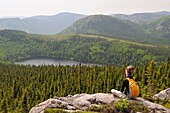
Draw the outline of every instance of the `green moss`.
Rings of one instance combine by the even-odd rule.
[[[121,99],[121,100],[115,103],[114,106],[118,111],[125,112],[130,112],[130,108],[129,110],[130,106],[130,102],[126,99]]]
[[[147,107],[142,104],[139,103],[135,101],[130,100],[132,101],[130,101],[126,99],[121,99],[121,100],[115,103],[114,105],[117,110],[117,111],[124,112],[130,112],[134,113],[138,112],[147,113],[148,112]]]
[[[111,105],[107,105],[93,106],[91,107],[87,110],[91,111],[103,113],[115,113],[115,109],[113,105],[114,104],[109,104]]]
[[[115,111],[115,109],[112,104],[108,105],[104,105],[96,106],[91,106],[88,110],[88,111],[92,111],[98,113],[98,112],[103,113],[114,113]],[[83,111],[83,113],[84,113],[84,112]]]
[[[45,113],[69,113],[61,109],[48,109],[43,112]]]
[[[92,111],[98,112],[102,111],[102,107],[100,106],[92,106],[87,110]]]
[[[147,107],[142,104],[139,103],[135,101],[126,99],[122,99],[119,101],[114,103],[114,102],[108,105],[93,106],[88,109],[88,110],[102,113],[114,113],[121,112],[130,113],[128,112],[134,113],[139,112],[146,113],[148,112]]]
[[[163,104],[163,106],[164,106],[169,109],[170,109],[170,101]]]
[[[101,112],[104,113],[116,113],[116,111],[114,107],[110,105],[104,105],[106,106],[102,106],[102,108]]]
[[[136,113],[137,112],[147,113],[148,111],[147,107],[142,104],[139,103],[135,101],[131,101],[133,102],[130,102],[130,109],[134,112]]]
[[[52,109],[48,109],[43,112],[46,113],[69,113],[69,112],[62,110],[64,109],[59,109],[53,108]],[[96,113],[98,112],[90,111],[77,111],[75,112],[72,113]]]
[[[87,111],[79,111],[75,112],[72,113],[97,113],[99,112]]]

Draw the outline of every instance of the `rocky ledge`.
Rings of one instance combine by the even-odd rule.
[[[94,105],[109,104],[112,102],[117,102],[121,99],[119,97],[112,95],[114,94],[108,93],[97,93],[95,94],[78,94],[71,96],[73,95],[69,95],[66,97],[55,97],[47,100],[35,106],[31,109],[29,113],[44,113],[44,110],[51,108],[61,108],[61,107],[69,112],[79,110],[83,111],[88,109],[89,108],[93,105]],[[161,105],[153,103],[147,100],[143,99],[139,97],[132,101],[134,101],[138,103],[142,104],[147,107],[148,111],[152,113],[170,113],[170,109],[168,109]]]

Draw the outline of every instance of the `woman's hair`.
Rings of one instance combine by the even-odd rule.
[[[132,75],[133,73],[134,67],[130,65],[129,67],[128,65],[125,71],[126,75]]]

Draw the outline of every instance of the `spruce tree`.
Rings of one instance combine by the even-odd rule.
[[[28,112],[27,101],[27,97],[26,92],[22,97],[22,99],[21,99],[19,107],[20,107],[19,112],[22,113],[28,113],[29,111]]]
[[[0,112],[3,113],[8,113],[7,108],[7,104],[6,99],[3,98],[1,101],[0,106]]]

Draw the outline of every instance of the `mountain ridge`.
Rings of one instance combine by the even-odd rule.
[[[169,45],[170,43],[170,39],[168,38],[164,38],[165,36],[167,37],[170,35],[165,31],[159,33],[155,30],[151,30],[154,29],[151,27],[150,29],[150,23],[142,25],[128,20],[122,20],[111,16],[103,15],[91,15],[76,21],[72,25],[61,32],[58,34],[91,34],[109,36],[115,36],[130,39],[138,41],[161,44],[164,44]],[[170,22],[170,20],[165,18],[167,18],[170,16],[167,16],[154,21],[158,21],[158,24],[160,20],[167,20],[166,24],[167,23]],[[165,24],[163,24],[164,27],[165,25],[167,29],[169,29],[167,25]]]
[[[146,28],[151,32],[156,35],[160,35],[158,36],[162,37],[166,39],[170,39],[170,16],[166,16],[166,17],[158,19],[149,23],[150,24],[146,25]]]
[[[0,19],[0,29],[9,29],[25,31],[29,33],[40,34],[55,34],[59,32],[60,30],[65,28],[72,24],[75,21],[79,19],[84,17],[85,15],[78,14],[74,13],[59,13],[59,14],[48,16],[36,16],[24,18],[20,19],[21,18],[10,18],[4,19],[6,18]]]
[[[56,34],[63,30],[64,29],[68,27],[76,21],[89,15],[78,14],[76,13],[64,12],[54,15],[40,15],[29,17],[19,17],[9,18],[11,17],[5,18],[1,17],[0,20],[0,28],[1,30],[5,29],[9,29],[25,31],[29,33],[40,34]],[[152,15],[164,16],[168,16],[170,13],[166,11],[163,11],[161,12],[147,13],[149,18],[153,18],[156,17]],[[137,22],[133,19],[128,19],[129,18],[133,18],[131,16],[135,16],[134,18],[138,18],[142,17],[139,15],[142,15],[146,13],[136,13],[138,14],[126,15],[127,17],[128,15],[127,21],[128,20],[129,20],[133,22]],[[120,14],[116,14],[115,18]],[[109,16],[114,16],[115,15],[111,15]],[[119,19],[121,19],[120,17]],[[140,18],[142,19],[144,18]],[[139,23],[138,21],[137,23]],[[16,19],[17,18],[19,19]]]
[[[111,14],[111,16],[121,19],[129,20],[136,23],[141,23],[149,21],[158,19],[163,17],[170,16],[170,12],[166,11],[163,11],[159,12],[151,12],[139,13],[129,14],[131,15],[123,14]]]
[[[146,33],[143,32],[145,32],[143,28],[139,25],[130,21],[126,20],[121,20],[110,16],[104,15],[93,15],[86,17],[79,20],[72,24],[73,25],[69,27],[61,32],[61,34],[94,34],[110,36],[117,36],[126,38],[127,37],[133,37],[134,33],[133,32],[135,31],[139,33],[138,37],[139,37]]]

